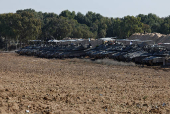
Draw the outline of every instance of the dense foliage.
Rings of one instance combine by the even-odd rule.
[[[35,10],[31,9],[26,9],[24,10],[19,10],[14,13],[0,14],[0,43],[5,42],[6,42],[7,45],[11,40],[21,42],[19,43],[25,42],[32,39],[40,39],[46,41],[49,39],[62,39],[66,37],[83,38],[93,38],[112,37],[116,36],[119,38],[126,38],[136,32],[143,33],[144,31],[147,32],[158,32],[164,34],[169,34],[170,32],[170,17],[160,18],[154,14],[149,13],[151,14],[146,15],[140,14],[135,17],[133,16],[126,16],[122,18],[112,18],[104,17],[100,14],[89,11],[85,15],[79,12],[78,13],[72,12],[68,10],[63,11],[58,15],[54,13],[48,13],[36,12]]]

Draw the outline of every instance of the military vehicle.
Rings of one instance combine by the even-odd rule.
[[[155,65],[157,65],[164,64],[165,60],[170,60],[168,59],[164,59],[170,57],[170,51],[168,51],[164,46],[156,45],[140,45],[138,44],[124,45],[121,43],[116,42],[113,44],[101,44],[93,48],[91,48],[90,44],[84,46],[80,44],[71,44],[73,43],[67,44],[48,45],[36,46],[27,46],[15,52],[21,55],[35,56],[45,58],[60,58],[58,59],[67,58],[72,58],[76,57],[77,58],[81,58],[87,56],[92,59],[97,60],[95,59],[100,59],[107,58],[117,60],[117,61],[134,62],[138,64]]]

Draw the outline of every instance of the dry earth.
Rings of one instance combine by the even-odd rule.
[[[106,65],[89,62],[79,59],[68,59],[64,60],[50,59],[46,59],[31,57],[20,56],[16,54],[8,53],[0,53],[0,114],[23,114],[27,113],[32,114],[144,114],[153,113],[170,114],[170,72],[169,68],[151,68],[132,66]]]
[[[144,34],[140,33],[135,33],[132,35],[127,39],[132,40],[133,40],[137,39],[142,41],[151,40],[147,42],[150,44],[150,43],[153,44],[159,44],[166,47],[170,50],[170,34],[164,35],[166,34],[154,33],[148,33]]]

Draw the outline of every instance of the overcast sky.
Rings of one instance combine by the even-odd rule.
[[[131,15],[135,16],[139,14],[144,14],[153,13],[160,17],[165,17],[170,15],[170,0],[0,0],[0,13],[7,13],[11,12],[15,13],[17,11],[15,10],[31,8],[37,11],[48,12],[53,12],[57,14],[59,14],[64,10],[75,11],[76,13],[79,12],[85,14],[89,11],[96,12],[94,13],[99,13],[104,16],[109,17],[123,17],[128,15],[133,16]]]

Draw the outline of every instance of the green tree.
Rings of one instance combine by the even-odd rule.
[[[78,23],[82,24],[86,24],[84,22],[84,15],[82,13],[78,12],[76,16],[75,15],[75,19],[79,22]]]
[[[158,17],[157,15],[150,13],[147,15],[140,14],[136,17],[140,17],[141,18],[141,22],[150,26],[151,30],[151,32],[160,32],[160,28],[162,23],[163,23],[163,19]]]
[[[38,38],[39,34],[40,36],[41,30],[41,21],[40,19],[36,19],[33,14],[25,11],[25,12],[20,13],[21,17],[18,17],[17,21],[18,19],[18,21],[15,26],[17,35],[16,35],[20,42],[20,44],[23,42],[27,42],[29,40]]]
[[[117,18],[113,20],[113,27],[112,32],[113,30],[113,36],[115,36],[121,38],[121,26],[122,20],[119,18]]]
[[[124,18],[120,25],[121,25],[121,35],[120,33],[121,37],[122,38],[126,38],[132,35],[133,33],[140,32],[140,33],[143,32],[142,29],[143,24],[140,22],[141,18],[137,17],[137,18],[133,16],[128,16],[124,17]]]
[[[161,25],[160,32],[163,34],[169,34],[170,32],[170,19],[168,18],[167,17]]]
[[[68,36],[71,31],[72,28],[70,24],[69,25],[69,20],[67,18],[61,17],[59,18],[55,18],[51,19],[49,23],[43,28],[46,28],[42,31],[46,31],[45,32],[47,36],[47,37],[52,36],[54,38],[61,39]]]
[[[19,16],[19,15],[11,13],[7,13],[9,14],[1,14],[0,17],[0,32],[1,38],[2,36],[5,40],[6,44],[6,49],[7,51],[10,44],[10,41],[15,39],[16,37],[17,29],[16,31],[15,26],[17,22],[17,20],[15,18]]]
[[[144,31],[150,33],[151,31],[151,29],[149,25],[145,24],[143,24],[142,29]]]
[[[102,29],[101,29],[98,34],[99,39],[100,38],[104,38],[106,35],[106,30]]]
[[[70,12],[69,10],[65,10],[61,12],[59,16],[61,17],[62,16],[70,19],[74,19],[75,17],[75,11]]]

